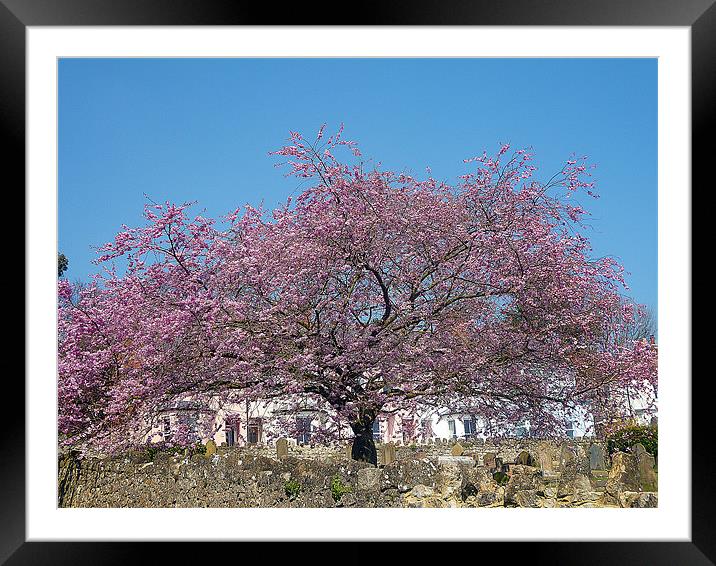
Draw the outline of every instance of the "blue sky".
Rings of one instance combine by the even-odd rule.
[[[94,247],[111,240],[122,224],[139,225],[146,192],[154,201],[198,201],[196,209],[216,218],[246,203],[275,206],[297,189],[298,181],[285,178],[267,153],[281,146],[291,129],[312,136],[325,121],[329,131],[344,122],[346,138],[358,141],[364,156],[382,162],[384,167],[422,175],[428,165],[436,178],[452,181],[467,169],[462,159],[497,149],[500,142],[534,149],[539,178],[548,179],[572,153],[590,156],[601,199],[582,201],[591,213],[589,235],[597,255],[617,256],[629,273],[630,296],[657,309],[657,59],[63,59],[59,61],[59,250],[69,257],[68,279],[85,280],[100,268],[92,264]]]

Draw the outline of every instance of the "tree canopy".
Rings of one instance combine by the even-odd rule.
[[[69,263],[67,258],[63,253],[59,253],[58,256],[58,277],[61,277],[67,269]]]
[[[245,205],[219,222],[190,214],[190,204],[150,204],[145,207],[145,226],[125,228],[101,249],[100,264],[125,257],[127,269],[120,273],[110,266],[102,281],[74,295],[70,283],[60,280],[59,427],[70,443],[95,444],[108,451],[121,449],[152,413],[172,399],[191,394],[192,398],[314,399],[351,426],[355,436],[353,458],[375,461],[370,428],[381,410],[413,407],[417,404],[468,406],[473,413],[505,421],[529,420],[533,430],[547,434],[557,426],[557,411],[580,403],[611,405],[621,389],[656,386],[656,347],[643,340],[623,340],[639,309],[623,300],[623,268],[611,257],[594,258],[581,219],[587,213],[576,197],[596,196],[585,159],[573,157],[549,180],[538,182],[531,152],[502,145],[494,156],[486,154],[466,160],[467,172],[451,185],[430,177],[420,180],[407,174],[366,167],[355,143],[343,140],[341,130],[326,139],[323,128],[312,142],[293,132],[287,145],[273,153],[285,159],[290,174],[307,180],[310,187],[272,212]]]

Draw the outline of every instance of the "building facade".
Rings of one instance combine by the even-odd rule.
[[[217,400],[210,402],[208,406],[198,404],[188,399],[169,406],[157,415],[143,441],[148,443],[179,441],[185,443],[214,441],[217,445],[238,446],[273,443],[280,437],[287,437],[292,443],[304,445],[349,439],[353,434],[348,426],[337,426],[330,413],[309,405],[297,411],[278,401],[244,401],[237,403],[222,403]],[[441,439],[488,439],[496,436],[529,437],[533,435],[529,420],[498,427],[478,415],[431,408],[419,409],[412,411],[398,411],[380,414],[373,424],[373,435],[376,442],[392,442],[405,444]],[[579,438],[599,435],[594,416],[589,410],[582,408],[564,419],[563,435],[568,438]],[[631,399],[631,416],[637,421],[648,425],[651,421],[646,398]]]

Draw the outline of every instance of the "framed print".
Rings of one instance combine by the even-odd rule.
[[[3,559],[9,564],[126,562],[147,551],[145,542],[204,542],[200,545],[161,545],[165,559],[202,559],[208,543],[238,542],[261,557],[273,542],[339,542],[369,551],[376,542],[491,542],[514,558],[563,563],[708,564],[715,560],[707,386],[691,370],[691,187],[709,167],[704,134],[712,118],[715,9],[709,0],[678,4],[553,2],[545,8],[522,3],[384,4],[350,22],[316,22],[220,3],[139,6],[98,2],[25,2],[2,0],[3,127],[9,148],[7,164],[26,194],[26,363],[25,404],[11,403],[3,450]]]

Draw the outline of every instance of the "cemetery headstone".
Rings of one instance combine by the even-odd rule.
[[[641,443],[638,443],[631,447],[631,452],[638,458],[647,452],[645,448]]]
[[[575,446],[575,455],[576,457],[575,468],[578,473],[588,476],[590,472],[590,459],[589,454],[584,445],[580,443]]]
[[[575,478],[578,471],[576,447],[569,443],[563,441],[560,452],[560,466],[561,478],[563,482],[567,482]]]
[[[530,453],[526,451],[521,451],[516,459],[516,463],[520,465],[533,466],[535,462],[534,463],[534,459]]]
[[[538,447],[537,456],[539,465],[544,472],[550,473],[555,471],[554,469],[553,456],[554,458],[553,450],[551,446],[545,444]]]
[[[575,447],[564,441],[561,446],[560,455],[560,463],[562,470],[571,466],[574,466],[576,458],[576,452]]]
[[[597,444],[592,444],[589,450],[590,470],[603,470],[607,469],[604,450],[602,446]]]
[[[442,455],[438,457],[438,463],[441,464],[455,465],[457,464],[462,465],[466,465],[471,467],[475,465],[475,461],[472,457],[468,456],[458,456],[452,455],[450,456]]]
[[[276,443],[276,453],[278,458],[282,458],[288,456],[288,440],[285,438],[279,438]]]
[[[454,456],[460,456],[462,455],[464,451],[464,447],[458,442],[452,447],[451,451],[451,455]]]
[[[484,454],[483,459],[483,465],[491,470],[496,468],[496,456],[493,452],[489,452]]]
[[[383,455],[382,462],[385,466],[389,465],[396,460],[395,451],[395,445],[391,442],[388,443],[383,445],[381,449]]]
[[[650,454],[646,450],[642,444],[638,443],[631,449],[636,459],[640,484],[642,489],[645,491],[657,491],[657,477],[655,471],[655,458]]]

